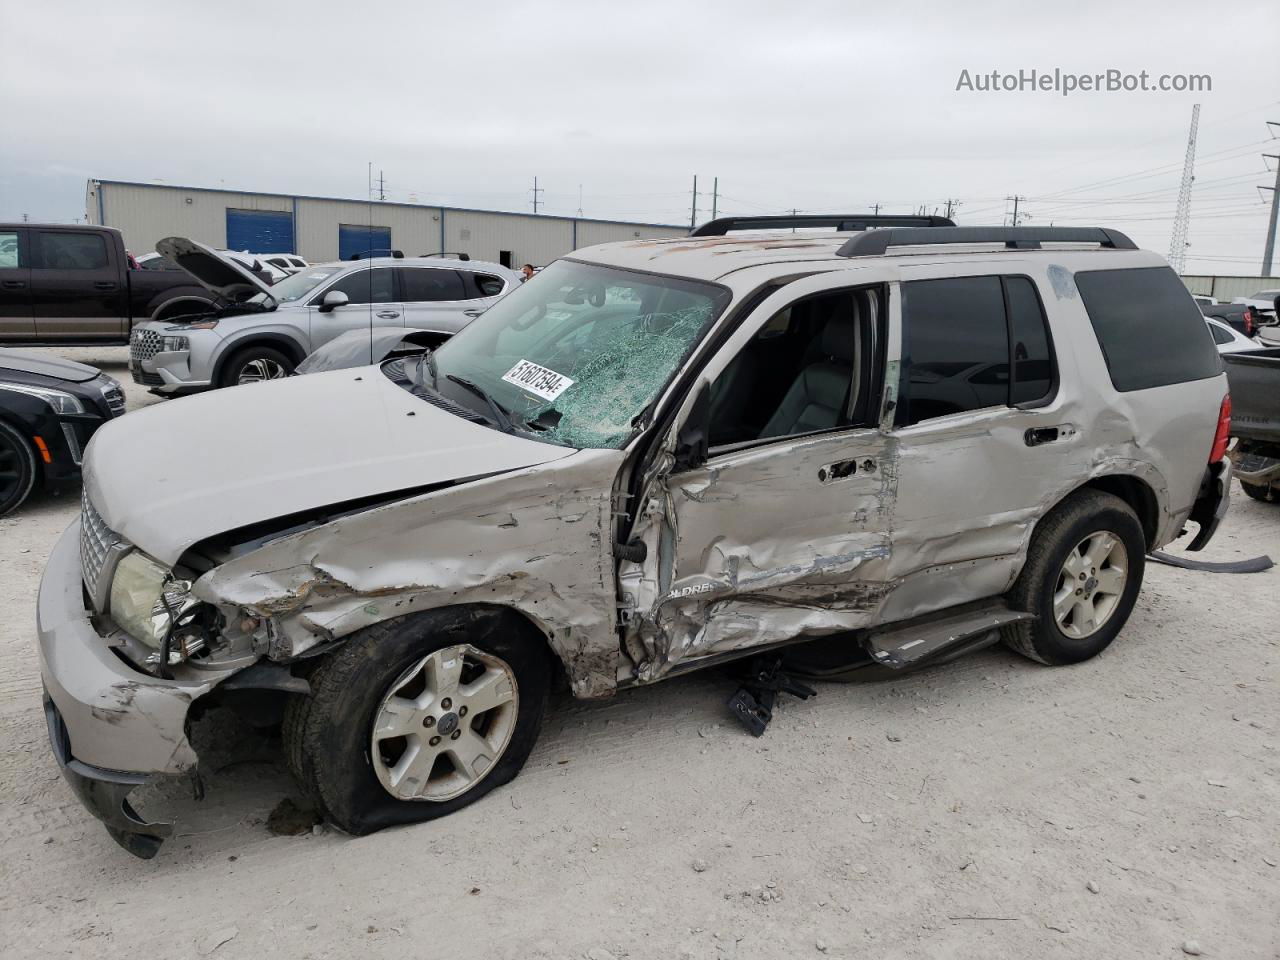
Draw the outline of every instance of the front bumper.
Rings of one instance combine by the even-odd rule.
[[[1216,532],[1229,507],[1232,464],[1225,456],[1221,461],[1208,467],[1204,476],[1198,496],[1188,519],[1198,524],[1200,528],[1186,549],[1196,552],[1206,546]]]
[[[54,547],[40,585],[37,607],[38,649],[52,749],[65,778],[90,812],[103,821],[113,838],[129,851],[143,857],[153,856],[173,825],[144,822],[126,800],[130,791],[155,776],[194,774],[198,759],[187,737],[186,722],[190,706],[233,671],[210,672],[208,678],[193,682],[159,679],[140,672],[121,659],[95,629],[86,608],[80,570],[78,519],[66,530]]]
[[[195,376],[192,371],[191,350],[160,352],[147,359],[131,360],[130,370],[135,382],[148,386],[159,393],[177,393],[203,389],[211,386],[212,380]]]

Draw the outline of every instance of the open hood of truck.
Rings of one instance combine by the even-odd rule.
[[[191,275],[201,284],[225,302],[239,304],[259,294],[267,294],[269,306],[275,304],[270,287],[233,258],[201,243],[184,237],[168,237],[156,243],[156,250]]]
[[[446,412],[400,388],[375,367],[364,367],[224,389],[142,409],[108,423],[96,432],[86,452],[83,470],[86,492],[107,526],[161,562],[171,565],[190,547],[206,538],[248,525],[365,498],[517,470],[572,455],[572,449],[510,435]]]

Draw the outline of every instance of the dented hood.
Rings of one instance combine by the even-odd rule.
[[[106,525],[163,563],[173,565],[187,548],[208,537],[246,525],[361,498],[530,467],[572,454],[572,449],[513,436],[455,416],[413,396],[385,377],[378,367],[366,367],[229,388],[148,407],[107,423],[94,434],[84,461],[84,487]]]

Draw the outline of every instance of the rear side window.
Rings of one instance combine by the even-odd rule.
[[[109,264],[105,240],[100,234],[63,232],[40,232],[36,231],[36,266],[48,269],[106,269]]]
[[[1229,330],[1220,326],[1210,324],[1209,328],[1215,343],[1220,345],[1232,342],[1234,338]]]
[[[1005,287],[1014,375],[1014,381],[1011,387],[1011,404],[1031,403],[1043,399],[1051,393],[1053,382],[1053,366],[1045,316],[1033,283],[1025,277],[1004,277],[1003,282]]]
[[[456,301],[467,299],[462,280],[456,271],[437,268],[415,268],[401,270],[403,293],[402,299],[406,302],[433,302]]]
[[[1008,403],[1009,345],[1001,283],[997,276],[914,281],[903,284],[903,360],[896,420],[898,427],[937,417]]]
[[[502,293],[505,283],[499,278],[491,275],[479,273],[470,273],[469,275],[477,291],[475,295],[484,298],[496,296]]]
[[[19,237],[16,232],[8,231],[0,231],[0,269],[9,268],[17,268],[19,264]]]
[[[1125,392],[1214,377],[1221,373],[1221,363],[1210,336],[1206,335],[1204,318],[1175,273],[1168,267],[1078,272],[1074,278],[1103,352],[1114,389]]]

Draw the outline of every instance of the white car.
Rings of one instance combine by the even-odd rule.
[[[265,265],[269,265],[278,269],[286,275],[292,275],[307,269],[310,265],[306,260],[296,254],[288,253],[271,253],[269,254],[248,254],[256,257]]]
[[[1236,330],[1228,324],[1212,317],[1205,317],[1219,354],[1243,352],[1260,349],[1263,345],[1257,340],[1246,336]]]
[[[518,274],[495,263],[427,258],[403,259],[380,258],[316,265],[268,286],[233,254],[226,254],[187,238],[173,237],[158,242],[158,251],[194,276],[224,305],[215,311],[167,321],[150,321],[134,326],[130,341],[130,368],[134,380],[164,394],[179,394],[289,376],[306,355],[346,331],[381,326],[406,326],[435,333],[438,344],[462,328],[520,282]]]

